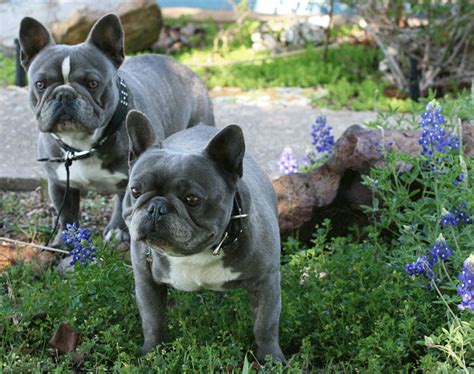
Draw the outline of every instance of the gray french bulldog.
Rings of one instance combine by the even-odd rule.
[[[203,122],[209,125],[214,126],[212,103],[202,82],[193,72],[173,59],[159,55],[142,55],[124,60],[124,34],[119,18],[114,14],[108,14],[97,21],[85,42],[77,45],[56,45],[49,31],[37,20],[27,17],[22,20],[19,34],[22,53],[22,65],[28,73],[29,85],[29,102],[39,124],[39,157],[43,161],[48,180],[49,195],[55,208],[60,214],[60,229],[55,240],[56,246],[61,244],[61,232],[67,223],[79,222],[80,193],[87,190],[116,194],[115,210],[103,234],[107,240],[114,236],[119,240],[129,240],[121,212],[122,201],[128,178],[128,138],[125,126],[125,118],[128,111],[135,108],[147,113],[153,124],[152,132],[155,138],[162,139],[176,132]],[[70,188],[65,200],[67,174],[65,164],[69,162]]]
[[[136,297],[141,318],[144,340],[141,352],[146,353],[166,339],[166,321],[167,287],[171,286],[179,290],[190,291],[209,289],[219,291],[241,288],[247,289],[255,321],[254,328],[258,359],[263,360],[267,354],[280,361],[287,362],[279,346],[278,334],[281,303],[280,274],[280,242],[276,195],[268,177],[245,151],[244,137],[239,126],[231,124],[222,130],[205,126],[198,126],[175,134],[161,142],[156,142],[150,122],[141,112],[131,111],[127,118],[127,128],[130,140],[130,178],[123,203],[123,216],[131,234],[131,254],[135,283]]]

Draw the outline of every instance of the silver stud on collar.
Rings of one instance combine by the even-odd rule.
[[[248,214],[241,214],[237,215],[231,216],[231,220],[232,219],[247,218],[248,216]]]

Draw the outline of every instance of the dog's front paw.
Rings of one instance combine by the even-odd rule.
[[[145,342],[140,349],[140,353],[141,355],[145,355],[152,351],[158,344],[159,343],[151,343]]]
[[[65,277],[67,273],[71,273],[74,271],[74,267],[70,265],[73,258],[73,256],[66,256],[59,261],[55,269],[57,273],[58,273],[60,277]]]
[[[113,240],[117,240],[119,242],[129,242],[130,240],[130,236],[127,228],[119,228],[115,227],[115,228],[107,226],[107,228],[105,229],[103,234],[105,241],[109,242]]]
[[[283,353],[278,345],[279,344],[273,344],[266,346],[257,348],[257,359],[262,363],[264,363],[267,356],[271,356],[273,360],[279,361],[280,362],[285,365],[287,365],[287,361]]]

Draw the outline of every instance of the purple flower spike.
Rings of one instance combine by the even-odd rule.
[[[438,238],[435,242],[435,245],[430,247],[430,251],[428,256],[422,255],[414,262],[405,265],[405,272],[409,275],[413,276],[417,276],[421,275],[426,277],[429,279],[436,279],[433,269],[434,265],[440,260],[445,261],[452,255],[453,251],[448,245],[441,233]]]
[[[472,219],[470,214],[467,208],[467,204],[465,201],[461,201],[458,206],[450,211],[444,211],[441,217],[440,223],[441,227],[457,226],[460,224],[465,224],[467,225],[472,224]]]
[[[459,309],[464,310],[466,309],[474,311],[474,254],[471,254],[464,262],[462,270],[458,277],[460,282],[457,288],[459,296],[461,296],[461,302],[458,306]]]
[[[316,118],[315,122],[312,126],[311,134],[312,138],[312,144],[316,149],[318,153],[332,153],[335,145],[334,137],[331,133],[332,127],[327,124],[327,117],[319,115]]]
[[[88,230],[84,228],[79,228],[74,224],[66,224],[66,230],[63,231],[63,239],[65,244],[71,249],[70,254],[72,255],[72,259],[69,266],[74,266],[78,261],[83,267],[87,267],[88,262],[94,262],[96,255],[95,256],[96,248],[91,245],[91,239],[92,233]]]
[[[433,158],[434,152],[446,153],[449,150],[455,150],[459,149],[460,145],[459,137],[452,134],[447,134],[444,128],[444,123],[445,119],[443,115],[441,115],[441,106],[434,100],[427,104],[426,111],[421,115],[422,119],[420,124],[422,131],[419,143],[422,147],[421,155],[428,155],[429,158]]]
[[[298,170],[298,165],[293,153],[292,149],[289,147],[285,147],[281,156],[278,163],[280,172],[284,175],[288,175],[296,173]]]
[[[411,263],[405,265],[405,270],[408,275],[415,276],[423,275],[431,279],[435,276],[432,270],[432,265],[433,265],[426,255],[421,255],[415,262]]]
[[[436,241],[435,240],[435,245],[430,247],[430,257],[433,264],[437,263],[439,261],[437,260],[445,261],[451,256],[453,252],[451,248],[447,245],[447,243],[442,235],[440,233],[440,235]]]

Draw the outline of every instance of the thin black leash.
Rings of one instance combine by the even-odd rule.
[[[123,79],[119,75],[119,87],[120,95],[119,102],[110,122],[106,128],[102,138],[92,145],[91,149],[87,151],[82,151],[72,147],[62,141],[60,137],[53,133],[51,134],[61,148],[65,153],[64,157],[44,158],[37,159],[40,162],[55,162],[64,163],[66,172],[66,189],[54,223],[53,230],[48,238],[46,245],[47,246],[58,230],[60,218],[62,212],[69,194],[70,184],[70,168],[73,162],[77,160],[87,159],[96,153],[99,148],[117,131],[125,119],[128,112],[128,96],[127,87]]]
[[[58,212],[53,226],[53,230],[49,236],[46,242],[45,246],[48,246],[51,240],[55,235],[58,229],[60,216],[64,207],[66,201],[68,196],[70,183],[70,167],[72,164],[73,159],[68,157],[69,152],[67,153],[65,157],[64,163],[66,172],[66,189]],[[52,161],[50,160],[40,159],[37,161]]]

